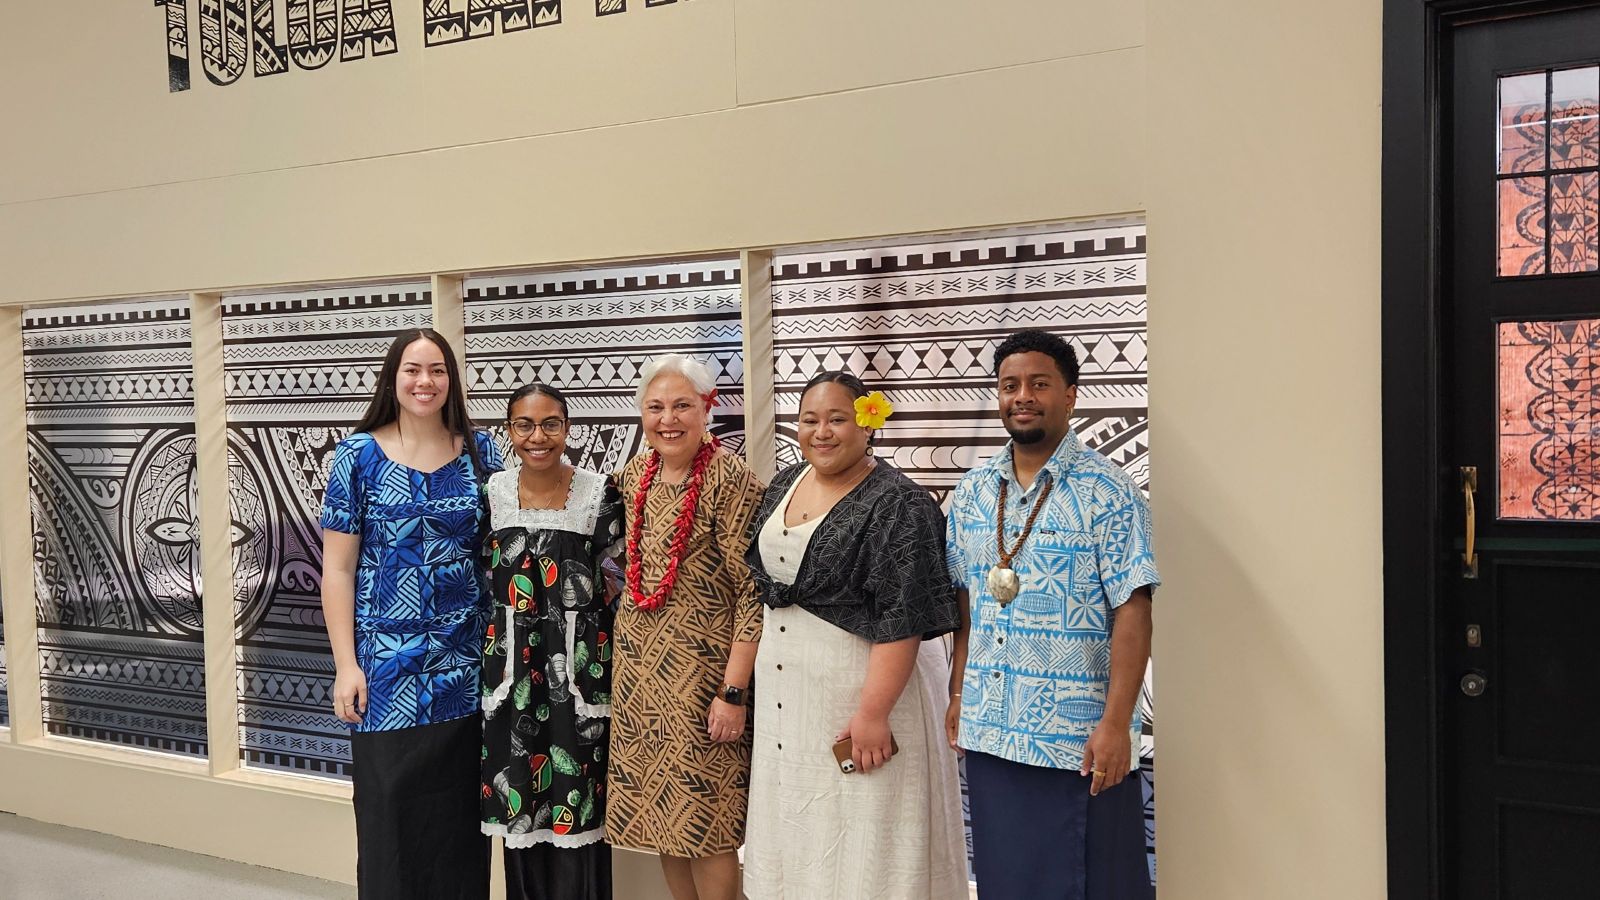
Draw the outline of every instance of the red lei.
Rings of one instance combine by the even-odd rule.
[[[627,558],[626,583],[629,595],[638,609],[648,612],[656,611],[663,606],[677,579],[680,565],[686,554],[706,470],[720,443],[714,436],[699,448],[694,459],[682,506],[675,520],[675,531],[666,572],[656,589],[647,596],[643,593],[642,555],[640,551],[647,494],[661,468],[661,456],[656,450],[652,452],[633,500],[629,524],[629,535],[626,547]]]

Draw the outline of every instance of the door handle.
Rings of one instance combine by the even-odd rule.
[[[1488,685],[1486,677],[1479,672],[1473,671],[1463,675],[1459,683],[1461,692],[1468,697],[1476,698],[1484,693]]]
[[[1464,529],[1465,535],[1465,545],[1462,560],[1462,577],[1470,579],[1478,578],[1478,558],[1475,547],[1476,531],[1475,494],[1478,485],[1478,471],[1476,466],[1464,466],[1459,469],[1461,487],[1463,494],[1465,517]]]

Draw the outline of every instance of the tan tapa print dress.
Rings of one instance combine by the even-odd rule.
[[[762,613],[744,557],[752,518],[764,487],[740,458],[724,450],[709,461],[687,551],[675,586],[662,608],[654,612],[639,611],[625,592],[616,617],[616,647],[607,822],[608,839],[613,845],[680,857],[699,858],[736,850],[743,842],[751,757],[751,729],[737,742],[712,743],[705,722],[712,699],[721,688],[732,642],[760,640]],[[653,592],[663,576],[686,486],[658,482],[649,491],[642,537],[643,591]],[[621,472],[621,490],[629,517],[649,453],[634,458]]]

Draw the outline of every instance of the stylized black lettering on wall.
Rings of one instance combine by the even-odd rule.
[[[521,31],[532,27],[528,0],[469,0],[468,13],[468,39],[492,36],[495,32],[495,19],[499,19],[501,32]]]
[[[298,68],[310,70],[321,68],[332,59],[335,46],[339,46],[341,60],[363,59],[370,43],[373,57],[398,51],[390,0],[343,0],[342,15],[337,0],[292,0],[287,4],[288,41],[279,44],[276,9],[273,0],[252,0],[252,43],[256,76],[274,75],[287,71],[291,57]]]
[[[373,57],[395,53],[398,49],[390,0],[343,0],[341,51],[341,62],[364,58],[369,48]]]
[[[170,3],[165,0],[155,0],[155,7],[165,7],[166,22],[165,26],[168,51],[169,93],[190,90],[190,73],[188,32],[185,1],[179,0]]]
[[[436,46],[466,40],[466,11],[453,12],[451,0],[424,0],[424,46]]]
[[[320,68],[332,59],[339,37],[339,13],[337,0],[288,0],[287,17],[289,29],[289,53],[296,65],[303,69],[311,70]]]
[[[273,0],[252,0],[251,21],[251,42],[255,77],[284,73],[288,68],[287,46],[276,42],[277,19]]]
[[[596,16],[603,16],[626,12],[627,6],[627,0],[596,0]],[[647,8],[662,6],[677,2],[677,0],[645,0],[644,5]]]
[[[424,0],[424,44],[431,47],[460,41],[493,36],[496,32],[495,23],[499,21],[499,34],[561,23],[560,0],[466,0],[466,10],[454,9],[461,0]]]
[[[243,75],[249,54],[245,0],[200,0],[200,18],[203,68],[209,80],[220,87],[232,84]]]

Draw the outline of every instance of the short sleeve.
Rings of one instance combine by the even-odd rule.
[[[956,630],[958,610],[946,560],[947,533],[943,516],[931,495],[913,483],[903,486],[899,497],[871,517],[865,537],[860,565],[867,567],[865,586],[872,599],[873,618],[862,635],[879,644],[915,637],[930,639]]]
[[[337,445],[331,465],[320,518],[320,525],[322,529],[348,534],[359,534],[362,526],[362,501],[358,481],[358,463],[360,452],[357,446],[347,439]]]
[[[1110,609],[1115,609],[1126,603],[1135,590],[1145,586],[1156,587],[1160,582],[1152,547],[1152,525],[1149,507],[1139,489],[1129,481],[1123,490],[1118,492],[1095,526],[1099,575]]]
[[[607,477],[599,507],[592,539],[596,555],[603,558],[612,558],[620,556],[625,548],[625,515],[623,499],[614,479]]]
[[[957,590],[967,589],[967,566],[960,542],[958,523],[961,517],[961,513],[970,497],[967,478],[962,478],[951,496],[950,513],[945,524],[945,562],[950,584]]]
[[[502,456],[496,443],[487,431],[474,430],[474,437],[482,460],[486,470],[484,477],[491,473],[500,471],[504,468]]]

